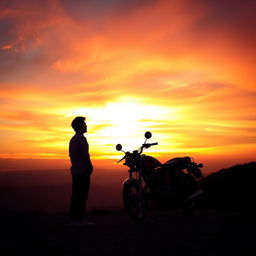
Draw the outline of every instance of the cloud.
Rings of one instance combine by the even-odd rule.
[[[197,139],[201,133],[203,139],[215,145],[229,143],[255,142],[253,127],[255,119],[255,46],[255,1],[236,1],[218,0],[214,1],[164,0],[147,1],[129,0],[76,0],[72,1],[46,0],[23,0],[3,0],[0,4],[0,32],[1,36],[0,51],[0,67],[1,129],[11,138],[10,130],[18,130],[24,138],[23,142],[38,141],[38,137],[48,135],[43,140],[50,142],[51,138],[56,138],[60,132],[67,132],[66,139],[72,131],[67,129],[72,113],[83,110],[93,116],[93,110],[102,108],[111,102],[120,102],[121,96],[129,96],[122,100],[127,104],[131,98],[137,99],[139,103],[146,106],[157,105],[170,111],[163,121],[151,120],[146,123],[166,136],[173,133],[177,135],[177,143],[197,146]],[[110,126],[94,124],[95,132],[99,132]],[[229,129],[231,134],[225,143],[225,137]],[[33,138],[29,138],[26,128],[33,134]],[[22,140],[15,135],[14,141]]]
[[[244,40],[244,36],[240,38],[240,31],[248,31],[247,36],[252,35],[254,25],[252,16],[251,7],[246,1],[242,4],[237,1],[227,10],[227,1],[209,1],[192,3],[184,1],[60,1],[11,1],[3,10],[4,21],[9,20],[9,26],[3,26],[3,31],[12,38],[1,47],[12,45],[11,52],[1,51],[3,76],[5,80],[14,79],[16,73],[26,81],[33,79],[37,85],[43,80],[48,82],[41,86],[52,86],[54,81],[57,87],[69,80],[71,85],[73,80],[80,82],[84,81],[93,82],[107,79],[113,81],[122,82],[128,78],[145,72],[149,73],[161,71],[166,73],[183,71],[189,73],[200,70],[211,78],[219,76],[229,81],[234,75],[233,68],[240,75],[253,79],[252,70],[253,59],[248,62],[243,49],[235,43]],[[247,67],[243,68],[237,66],[238,60]],[[218,67],[217,62],[222,62],[223,69]],[[234,18],[239,9],[239,19]],[[247,81],[246,86],[251,86]],[[237,37],[235,41],[233,36]]]

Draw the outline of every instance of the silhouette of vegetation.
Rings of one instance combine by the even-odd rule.
[[[255,196],[256,192],[256,162],[253,162],[245,164],[237,165],[227,169],[223,169],[206,177],[201,181],[202,185],[205,190],[204,195],[199,199],[198,206],[202,208],[207,208],[227,210],[242,209],[256,209],[256,200]]]

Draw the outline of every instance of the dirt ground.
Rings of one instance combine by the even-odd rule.
[[[90,214],[89,218],[97,224],[93,227],[87,228],[72,228],[68,227],[68,217],[65,215],[44,215],[32,213],[2,213],[0,216],[0,229],[1,235],[0,239],[2,255],[98,255],[187,255],[191,256],[198,255],[233,255],[256,255],[255,238],[256,220],[254,211],[250,212],[246,211],[232,212],[211,211],[201,211],[191,216],[184,215],[182,212],[151,212],[146,220],[144,224],[137,224],[131,221],[125,213],[121,211],[95,215]]]

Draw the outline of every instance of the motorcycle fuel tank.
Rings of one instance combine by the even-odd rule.
[[[157,159],[151,156],[146,155],[142,155],[141,157],[142,167],[147,169],[150,168],[155,168],[161,166],[161,162]]]

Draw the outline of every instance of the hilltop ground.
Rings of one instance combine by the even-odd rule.
[[[123,210],[91,211],[89,215],[90,219],[96,223],[96,227],[79,229],[68,227],[68,217],[66,213],[58,214],[57,210],[61,209],[61,203],[66,210],[70,193],[66,187],[71,185],[54,185],[42,186],[42,180],[33,179],[33,184],[38,180],[38,187],[30,187],[26,184],[13,184],[10,188],[10,181],[23,182],[25,173],[2,174],[0,196],[0,251],[1,255],[70,255],[146,255],[204,256],[227,255],[237,256],[256,255],[255,240],[256,220],[255,216],[256,212],[255,187],[254,183],[256,162],[248,164],[241,165],[226,169],[211,175],[204,180],[205,193],[200,202],[198,210],[194,215],[186,215],[180,211],[168,212],[151,212],[143,225],[133,223]],[[102,196],[96,200],[105,201],[105,195],[112,199],[116,196],[117,203],[121,192],[100,186],[94,186],[95,193]],[[55,208],[56,213],[46,211],[49,207],[51,208],[58,202],[59,206]]]
[[[188,255],[192,256],[197,255],[233,255],[255,255],[256,251],[255,246],[255,232],[256,226],[255,211],[228,212],[214,211],[201,211],[192,216],[187,216],[180,212],[175,212],[171,214],[166,212],[152,212],[148,217],[145,223],[141,224],[134,223],[128,218],[124,212],[110,212],[103,215],[90,215],[90,219],[96,222],[96,227],[77,229],[71,228],[67,226],[67,215],[61,215],[13,214],[2,213],[0,217],[1,233],[1,255],[107,255],[184,255]]]

